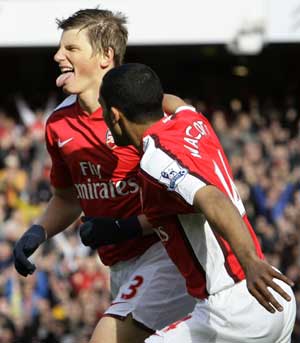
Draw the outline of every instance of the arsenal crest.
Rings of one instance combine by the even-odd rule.
[[[114,141],[114,139],[112,135],[110,130],[108,129],[106,133],[106,145],[112,150],[116,148],[117,147]]]

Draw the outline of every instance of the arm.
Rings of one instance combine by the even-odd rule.
[[[36,118],[34,113],[30,108],[23,98],[20,96],[16,96],[15,101],[17,109],[23,123],[26,127],[29,127],[35,122]]]
[[[292,281],[274,269],[266,262],[258,257],[251,237],[249,232],[237,209],[232,203],[220,190],[213,186],[205,186],[197,191],[194,198],[194,207],[203,213],[213,229],[228,242],[239,261],[246,275],[247,286],[250,293],[269,311],[273,313],[275,312],[274,308],[282,312],[282,307],[273,296],[270,292],[267,287],[272,288],[288,301],[292,300],[287,293],[273,281],[273,278],[279,279],[292,286]]]
[[[73,188],[63,189],[64,190],[55,189],[54,194],[43,214],[37,221],[36,224],[32,225],[21,237],[16,243],[13,251],[15,268],[21,275],[26,276],[33,273],[36,267],[28,259],[41,244],[47,239],[62,231],[70,225],[73,221],[77,219],[81,212],[81,209],[77,200],[75,192]]]
[[[79,202],[78,202],[76,193],[73,187],[65,189],[61,189],[55,188],[53,196],[49,202],[43,214],[37,219],[36,224],[41,225],[44,229],[46,233],[47,238],[50,238],[60,232],[64,230],[76,220],[80,215],[82,210],[81,210]]]
[[[188,104],[186,103],[180,98],[174,95],[168,94],[164,94],[162,106],[165,113],[170,114],[174,114],[177,109],[178,108],[182,106],[187,106]]]

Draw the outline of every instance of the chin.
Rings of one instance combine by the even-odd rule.
[[[69,95],[72,94],[74,94],[70,88],[71,87],[65,86],[62,87],[63,92]]]
[[[70,91],[65,87],[62,88],[62,89],[65,94],[69,95],[74,94]]]
[[[62,87],[63,92],[69,95],[74,94],[78,94],[76,95],[80,94],[81,91],[77,89],[73,86],[72,88],[72,85],[67,85],[67,84]]]

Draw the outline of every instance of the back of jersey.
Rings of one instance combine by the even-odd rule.
[[[213,185],[222,191],[232,202],[238,210],[248,228],[256,247],[258,256],[263,257],[258,241],[247,218],[243,204],[233,180],[231,169],[221,145],[208,120],[202,115],[190,109],[178,110],[172,117],[162,119],[147,130],[144,137],[144,155],[141,162],[141,173],[143,180],[143,188],[144,210],[148,217],[157,228],[158,233],[166,247],[171,257],[186,278],[188,287],[191,294],[198,297],[204,297],[206,292],[212,294],[230,286],[245,278],[244,273],[228,243],[217,234],[202,215],[194,212],[193,203],[194,196],[199,189],[208,185]],[[201,286],[205,282],[205,289]]]

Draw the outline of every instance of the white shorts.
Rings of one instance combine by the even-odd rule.
[[[272,292],[284,308],[283,312],[270,313],[257,302],[255,298],[251,296],[247,289],[245,280],[234,286],[215,295],[211,295],[207,300],[197,303],[194,310],[190,316],[169,326],[146,339],[144,343],[252,343],[256,342],[265,343],[285,343],[290,342],[292,331],[294,326],[296,310],[296,305],[292,290],[289,286],[276,280],[276,282],[290,294],[292,298],[291,302],[286,301],[274,292]]]
[[[114,299],[105,314],[123,318],[132,313],[134,320],[152,330],[158,330],[190,313],[194,308],[196,303],[195,299],[188,295],[184,279],[167,254],[161,242],[157,242],[148,249],[143,255],[125,262],[120,262],[111,267],[111,292]]]

